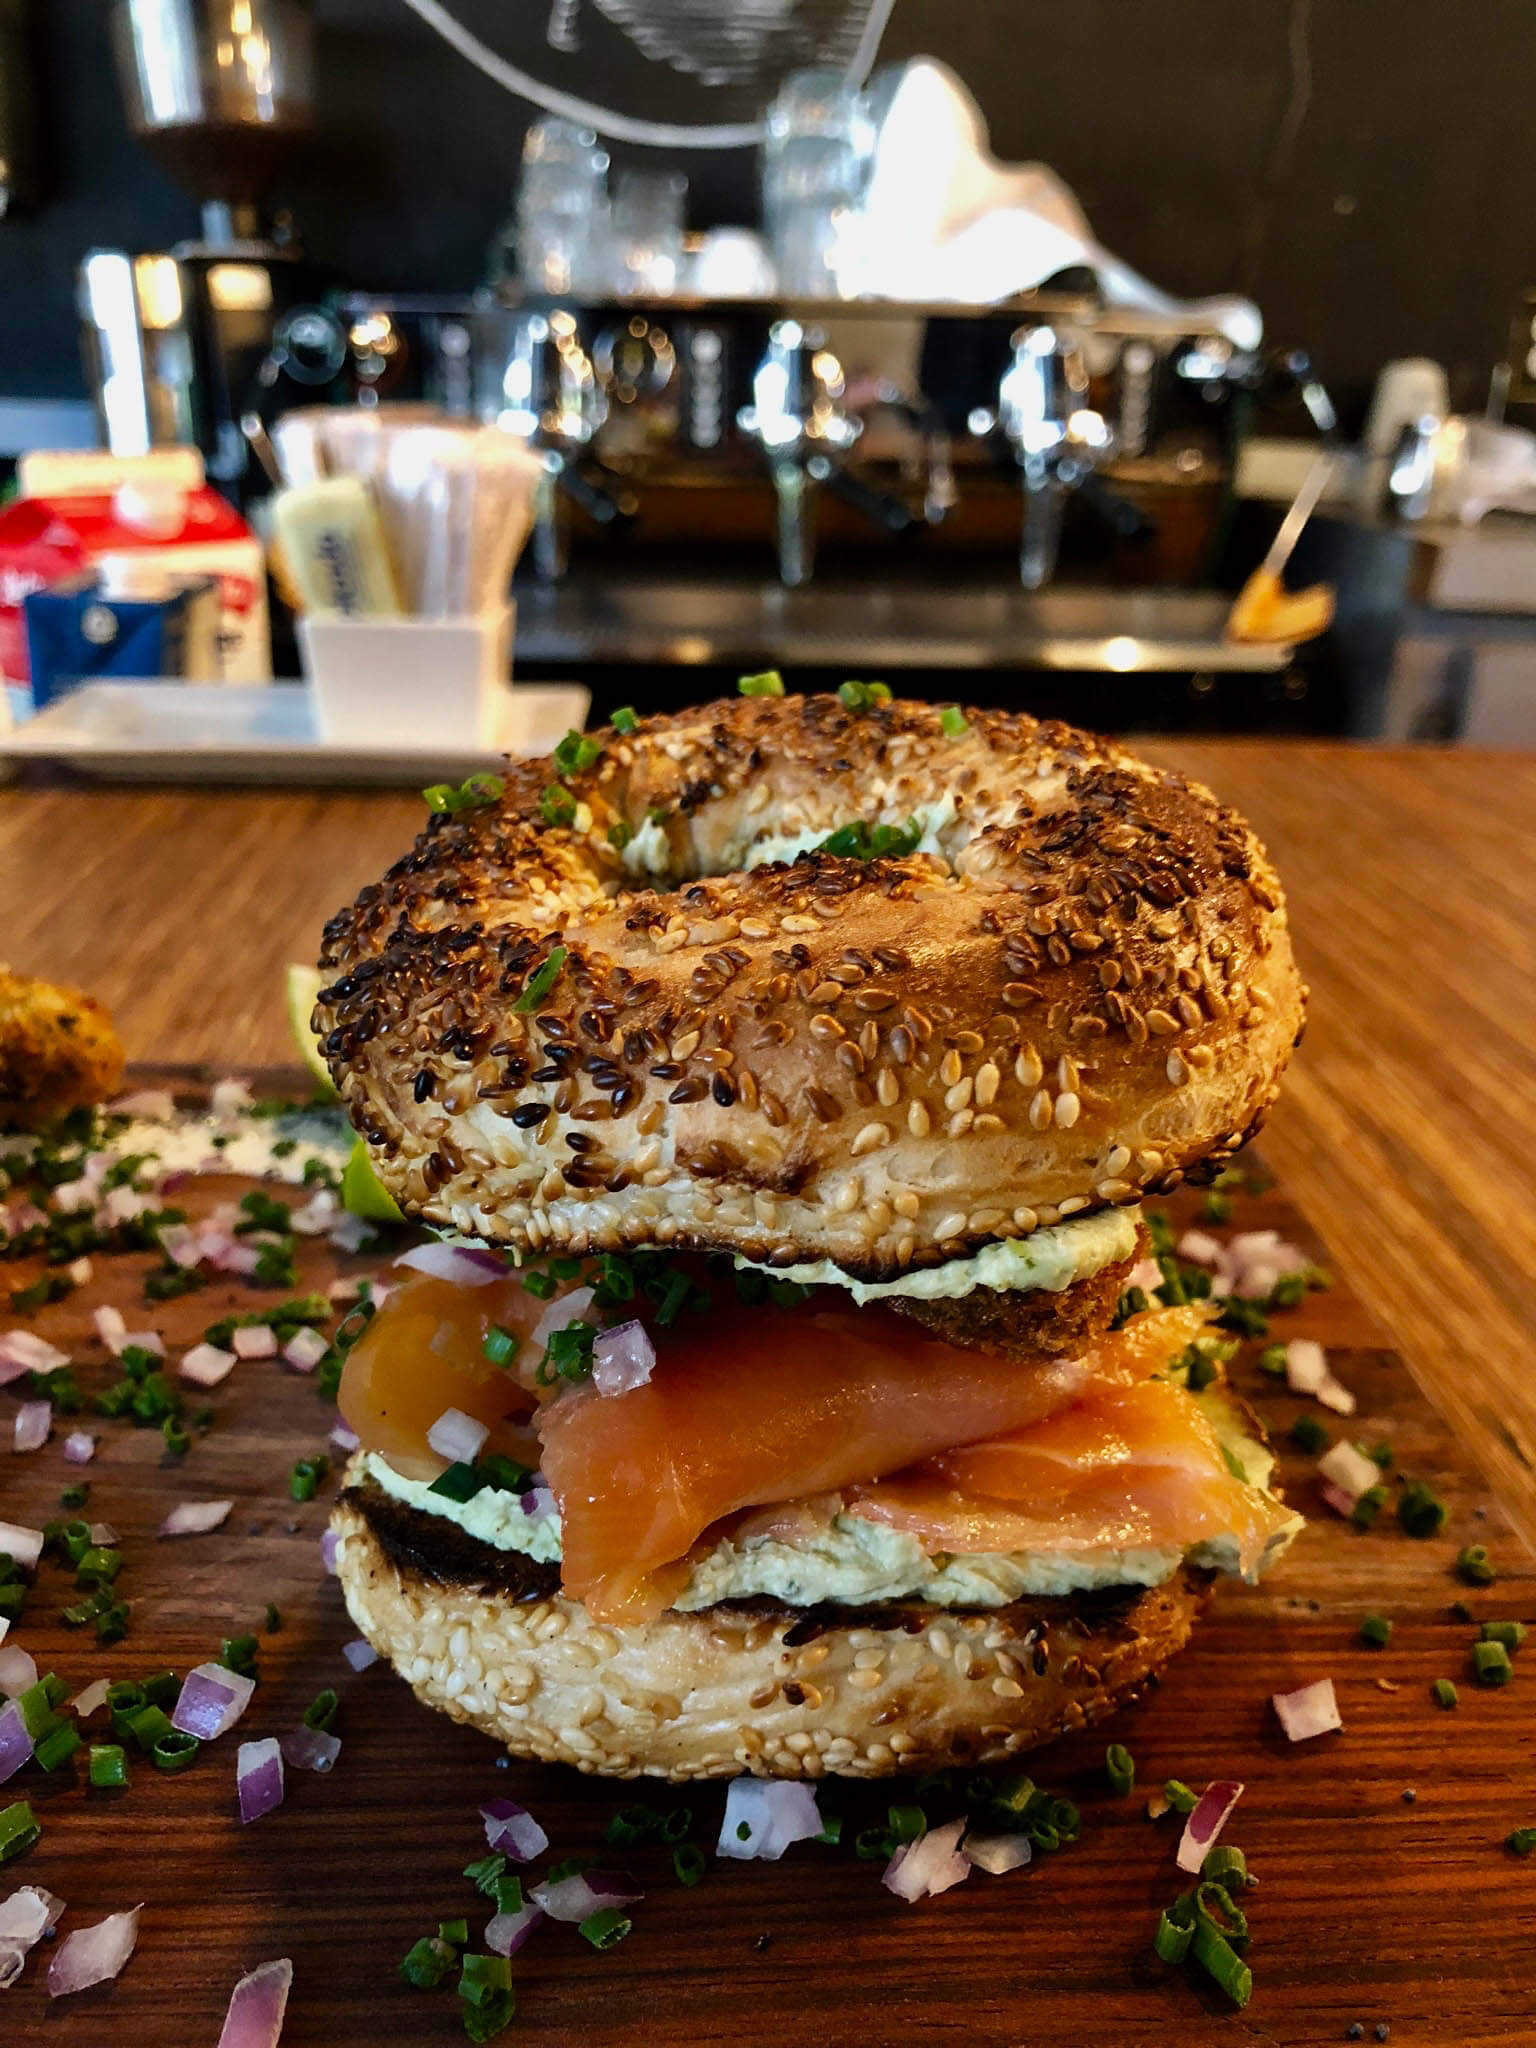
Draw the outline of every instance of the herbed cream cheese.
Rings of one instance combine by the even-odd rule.
[[[1138,1207],[1106,1209],[1039,1230],[1025,1238],[1000,1240],[986,1244],[975,1255],[907,1273],[894,1282],[862,1282],[827,1260],[759,1268],[775,1277],[808,1285],[837,1285],[847,1290],[859,1305],[896,1295],[929,1300],[959,1299],[980,1286],[1000,1291],[1040,1290],[1059,1292],[1134,1253],[1141,1216]],[[756,1263],[738,1258],[738,1267]]]
[[[739,1545],[725,1538],[695,1565],[691,1579],[674,1604],[680,1611],[695,1611],[725,1600],[769,1596],[797,1606],[826,1602],[861,1605],[916,1596],[936,1606],[973,1608],[1001,1606],[1020,1598],[1060,1595],[1120,1585],[1157,1586],[1172,1576],[1187,1555],[1173,1548],[1113,1546],[1071,1554],[1056,1552],[929,1556],[913,1534],[842,1512],[814,1534],[794,1542],[772,1539]],[[402,1478],[376,1453],[367,1453],[363,1469],[385,1492],[409,1506],[446,1518],[479,1541],[553,1563],[561,1556],[559,1516],[523,1514],[520,1496],[487,1488],[464,1503],[431,1493],[428,1483]],[[1269,1450],[1247,1435],[1238,1412],[1218,1391],[1196,1396],[1247,1483],[1266,1491],[1274,1462]],[[1224,1533],[1186,1553],[1197,1566],[1231,1574],[1239,1570],[1238,1541]],[[1300,1515],[1291,1516],[1252,1575],[1269,1566],[1303,1526]]]

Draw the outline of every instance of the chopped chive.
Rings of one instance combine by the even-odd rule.
[[[775,669],[754,675],[740,677],[738,681],[738,693],[745,697],[784,697],[785,687],[781,674]]]
[[[611,1845],[628,1846],[649,1839],[657,1833],[660,1816],[651,1807],[636,1805],[621,1809],[612,1816],[605,1831],[604,1839]]]
[[[1165,1781],[1163,1791],[1171,1809],[1182,1816],[1193,1811],[1198,1802],[1198,1797],[1186,1783],[1177,1779]]]
[[[1395,1453],[1391,1444],[1383,1440],[1365,1449],[1365,1454],[1383,1471],[1390,1470],[1395,1462]]]
[[[1231,1220],[1233,1205],[1231,1195],[1214,1187],[1206,1195],[1201,1208],[1200,1217],[1203,1222],[1223,1226]]]
[[[542,791],[539,806],[541,815],[545,823],[553,828],[569,827],[576,817],[577,804],[574,795],[560,781],[551,781]]]
[[[399,1965],[400,1975],[417,1989],[434,1989],[454,1966],[457,1959],[448,1945],[435,1937],[423,1937],[414,1944]]]
[[[501,1326],[492,1326],[483,1339],[482,1348],[487,1360],[498,1367],[503,1367],[509,1364],[519,1348],[520,1340],[515,1334]]]
[[[268,1602],[265,1607],[264,1614],[264,1628],[267,1633],[275,1633],[280,1631],[282,1627],[282,1619],[280,1611],[274,1603]]]
[[[319,1693],[305,1710],[302,1717],[303,1725],[317,1731],[328,1732],[333,1728],[339,1709],[338,1695],[334,1689],[326,1688]]]
[[[1456,1558],[1454,1569],[1465,1584],[1486,1586],[1495,1582],[1496,1572],[1487,1548],[1481,1545],[1471,1545],[1462,1549]]]
[[[1435,1681],[1431,1688],[1431,1695],[1437,1706],[1444,1710],[1454,1709],[1457,1705],[1459,1698],[1458,1688],[1451,1680],[1441,1678]]]
[[[1351,1511],[1351,1521],[1360,1529],[1369,1529],[1374,1525],[1381,1510],[1386,1504],[1390,1496],[1385,1485],[1378,1483],[1360,1495]]]
[[[34,1845],[40,1837],[41,1829],[31,1806],[27,1801],[18,1801],[0,1811],[0,1864],[13,1860]]]
[[[76,1571],[76,1586],[85,1588],[114,1581],[122,1567],[123,1559],[120,1549],[108,1546],[90,1546],[79,1558]]]
[[[693,1819],[692,1808],[680,1806],[670,1810],[661,1820],[657,1833],[660,1840],[669,1843],[677,1843],[685,1839],[691,1828]]]
[[[65,1489],[60,1496],[60,1506],[67,1510],[77,1509],[86,1505],[89,1495],[89,1484],[83,1482]]]
[[[150,1753],[156,1744],[164,1735],[173,1732],[170,1720],[161,1708],[152,1704],[147,1704],[129,1717],[128,1727],[139,1747],[146,1753]]]
[[[1392,1635],[1393,1627],[1391,1620],[1376,1613],[1365,1615],[1360,1625],[1359,1636],[1364,1643],[1374,1648],[1385,1647]]]
[[[1249,1875],[1244,1852],[1239,1848],[1219,1844],[1208,1852],[1201,1866],[1201,1878],[1203,1882],[1219,1885],[1233,1898],[1248,1886]]]
[[[507,1874],[496,1878],[492,1894],[499,1913],[514,1914],[523,1910],[524,1902],[521,1879],[517,1875]]]
[[[242,1675],[254,1678],[258,1675],[255,1661],[258,1648],[258,1640],[254,1634],[245,1633],[234,1637],[222,1639],[218,1663]]]
[[[93,1788],[102,1789],[125,1787],[129,1782],[124,1748],[116,1743],[90,1746],[88,1762],[88,1782]]]
[[[609,825],[606,833],[607,843],[621,854],[630,843],[633,837],[632,829],[625,819],[617,819]]]
[[[1328,1448],[1331,1441],[1328,1431],[1316,1418],[1308,1414],[1302,1414],[1292,1425],[1289,1433],[1292,1443],[1305,1454],[1317,1456]]]
[[[39,1680],[14,1698],[28,1734],[35,1742],[50,1724],[53,1717],[54,1703],[49,1697],[44,1681]]]
[[[1112,1744],[1105,1751],[1105,1768],[1111,1791],[1117,1796],[1126,1796],[1133,1790],[1135,1779],[1135,1764],[1130,1752],[1123,1744]]]
[[[468,1944],[468,1928],[466,1918],[439,1923],[438,1935],[440,1941],[462,1948]]]
[[[888,1860],[894,1846],[884,1828],[869,1827],[856,1834],[854,1845],[855,1855],[861,1860]]]
[[[1246,1916],[1233,1897],[1227,1885],[1203,1878],[1195,1888],[1194,1903],[1197,1926],[1203,1924],[1217,1932],[1240,1955],[1246,1953],[1250,1939]]]
[[[1449,1509],[1423,1481],[1413,1480],[1405,1487],[1398,1497],[1397,1510],[1400,1525],[1409,1536],[1421,1540],[1435,1536],[1442,1530],[1449,1516]]]
[[[471,1880],[479,1890],[489,1896],[495,1896],[497,1886],[507,1868],[507,1860],[504,1854],[494,1853],[472,1863],[464,1868],[463,1875]]]
[[[1504,1845],[1511,1854],[1521,1857],[1529,1857],[1536,1849],[1536,1827],[1521,1827],[1513,1830],[1505,1837]]]
[[[98,1615],[95,1626],[96,1639],[99,1646],[109,1646],[121,1640],[127,1632],[130,1609],[128,1602],[117,1602]]]
[[[583,772],[600,758],[602,751],[601,743],[579,731],[571,728],[554,748],[552,757],[556,771],[562,778]]]
[[[1277,1343],[1265,1346],[1258,1354],[1256,1362],[1259,1370],[1270,1377],[1285,1378],[1287,1369],[1286,1346]]]
[[[1510,1682],[1515,1672],[1503,1642],[1479,1641],[1472,1646],[1472,1658],[1476,1680],[1479,1685],[1488,1688],[1500,1687]]]
[[[1237,2007],[1245,2007],[1253,1991],[1251,1971],[1224,1936],[1209,1921],[1197,1916],[1192,1934],[1191,1954]]]
[[[1466,1602],[1459,1599],[1449,1605],[1449,1613],[1452,1619],[1465,1623],[1470,1623],[1474,1618],[1471,1609]]]
[[[962,710],[957,706],[945,706],[940,715],[941,730],[945,736],[953,739],[963,736],[969,729],[967,720]]]
[[[697,1885],[703,1877],[706,1866],[706,1858],[701,1848],[697,1844],[685,1843],[674,1849],[672,1860],[674,1873],[680,1883],[689,1887]]]
[[[1193,1940],[1194,1920],[1193,1912],[1176,1904],[1162,1910],[1154,1940],[1154,1949],[1160,1960],[1172,1964],[1182,1963],[1188,1954]]]
[[[622,734],[629,734],[636,730],[639,723],[638,715],[633,707],[625,706],[615,711],[610,719],[610,723],[614,730]]]
[[[596,1950],[605,1951],[618,1945],[632,1930],[632,1921],[617,1908],[610,1906],[599,1909],[579,1923],[578,1931]]]
[[[61,1720],[55,1726],[51,1727],[35,1745],[34,1760],[43,1770],[51,1772],[67,1761],[82,1745],[82,1739],[74,1723]]]
[[[923,1808],[916,1805],[897,1806],[893,1805],[888,1808],[887,1832],[892,1842],[897,1845],[913,1842],[921,1837],[927,1830],[927,1817]]]
[[[1299,1306],[1307,1290],[1306,1277],[1300,1273],[1281,1275],[1276,1282],[1268,1298],[1268,1306],[1273,1309],[1290,1309]]]
[[[543,963],[532,973],[512,1007],[518,1014],[528,1014],[534,1011],[552,988],[563,970],[567,956],[567,948],[557,944],[551,948]]]
[[[428,1488],[430,1493],[460,1504],[466,1503],[483,1490],[485,1483],[474,1466],[461,1461],[448,1466]]]
[[[140,1688],[146,1702],[165,1708],[171,1706],[180,1694],[180,1683],[173,1671],[168,1669],[147,1677],[140,1682]]]
[[[838,1846],[842,1840],[843,1818],[840,1814],[823,1815],[823,1824],[819,1833],[813,1838],[816,1842],[831,1846]]]
[[[154,1742],[150,1752],[155,1767],[165,1773],[176,1773],[188,1767],[196,1758],[202,1745],[198,1738],[172,1728]]]
[[[473,2005],[484,2005],[500,1993],[509,1992],[511,1987],[510,1963],[505,1957],[470,1953],[462,1958],[462,1970],[459,1995]]]
[[[738,1822],[736,1833],[739,1840],[745,1841],[751,1839],[751,1826],[747,1821]]]
[[[1510,1653],[1515,1652],[1523,1642],[1527,1632],[1526,1625],[1516,1620],[1483,1622],[1480,1631],[1480,1641],[1500,1643]]]

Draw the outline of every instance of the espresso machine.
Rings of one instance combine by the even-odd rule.
[[[302,401],[333,380],[347,347],[338,320],[320,304],[327,281],[303,257],[288,219],[264,213],[275,182],[310,132],[313,103],[313,22],[309,0],[110,0],[109,34],[131,132],[152,155],[202,200],[202,234],[163,252],[89,251],[78,270],[78,300],[83,352],[104,443],[116,453],[139,453],[159,444],[194,444],[201,450],[209,478],[243,499],[250,470],[242,418]]]

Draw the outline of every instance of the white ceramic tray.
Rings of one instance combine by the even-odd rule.
[[[0,762],[50,761],[98,778],[136,781],[409,785],[452,779],[495,765],[502,756],[534,757],[549,752],[568,729],[584,725],[591,693],[580,685],[520,683],[508,689],[496,747],[487,749],[442,744],[426,731],[411,748],[324,744],[317,735],[311,692],[301,684],[230,686],[147,681],[90,683],[80,686],[10,733],[0,733]]]

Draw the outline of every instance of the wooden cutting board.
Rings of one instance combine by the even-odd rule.
[[[175,1778],[136,1762],[127,1793],[89,1792],[80,1763],[49,1778],[30,1766],[0,1793],[33,1801],[43,1840],[0,1881],[42,1883],[68,1900],[67,1930],[144,1900],[137,1952],[117,1983],[49,2005],[44,1944],[0,2004],[0,2041],[82,2048],[213,2046],[230,1988],[255,1963],[288,1955],[296,1968],[284,2046],[463,2041],[457,1996],[407,1989],[394,1966],[415,1938],[466,1912],[476,1932],[487,1916],[461,1868],[485,1849],[477,1807],[498,1794],[523,1799],[549,1830],[553,1854],[625,1863],[648,1889],[627,1942],[598,1955],[567,1926],[541,1927],[514,1966],[520,2010],[507,2041],[654,2048],[655,2042],[1069,2048],[1255,2040],[1303,2048],[1386,2022],[1399,2048],[1536,2041],[1536,1865],[1501,1846],[1511,1826],[1536,1824],[1536,1637],[1504,1690],[1478,1690],[1470,1675],[1471,1627],[1448,1611],[1464,1599],[1476,1618],[1536,1618],[1534,1563],[1396,1354],[1383,1348],[1343,1282],[1274,1322],[1273,1335],[1317,1337],[1361,1405],[1349,1435],[1394,1444],[1399,1471],[1429,1480],[1454,1511],[1442,1537],[1411,1541],[1389,1511],[1369,1534],[1331,1516],[1285,1432],[1301,1411],[1341,1424],[1258,1373],[1248,1344],[1232,1375],[1278,1437],[1287,1487],[1313,1520],[1291,1554],[1258,1589],[1224,1584],[1193,1645],[1137,1707],[1032,1759],[1038,1780],[1082,1805],[1081,1842],[1024,1870],[909,1907],[880,1888],[879,1865],[808,1843],[775,1864],[715,1863],[692,1891],[674,1882],[665,1850],[601,1851],[608,1816],[639,1796],[693,1808],[696,1838],[712,1850],[724,1796],[719,1786],[653,1793],[540,1766],[499,1768],[492,1744],[420,1707],[384,1665],[354,1675],[339,1652],[354,1633],[318,1552],[335,1478],[307,1505],[287,1497],[292,1461],[324,1446],[332,1412],[307,1380],[270,1361],[244,1363],[207,1399],[216,1419],[179,1466],[164,1462],[159,1432],[103,1422],[87,1512],[119,1530],[134,1621],[125,1642],[106,1652],[54,1620],[72,1582],[48,1560],[13,1638],[70,1685],[193,1665],[277,1603],[283,1628],[261,1640],[261,1684],[239,1735],[281,1734],[323,1685],[341,1692],[341,1761],[327,1778],[289,1770],[286,1804],[249,1828],[238,1822],[231,1737]],[[1255,1995],[1239,2015],[1202,1979],[1157,1964],[1150,1943],[1159,1910],[1182,1887],[1173,1865],[1179,1822],[1147,1819],[1143,1793],[1166,1779],[1242,1778],[1248,1789],[1226,1831],[1262,1882],[1248,1897]],[[106,1295],[136,1305],[149,1255],[126,1255],[29,1325],[75,1352],[88,1391],[110,1376],[89,1312]],[[40,1524],[72,1478],[57,1433],[43,1453],[5,1459],[1,1516]],[[137,1317],[161,1329],[173,1356],[220,1314],[276,1298],[221,1280]],[[1335,1680],[1345,1731],[1292,1747],[1275,1724],[1268,1696],[1327,1674]],[[1278,1190],[1238,1198],[1234,1228],[1276,1227],[1326,1264],[1326,1252]],[[175,1500],[229,1496],[238,1504],[219,1534],[156,1542],[155,1529]],[[380,1267],[381,1256],[341,1259],[323,1243],[302,1248],[301,1286]],[[1461,1587],[1450,1567],[1469,1542],[1487,1544],[1501,1573],[1491,1589]],[[1109,1739],[1134,1751],[1138,1791],[1110,1797],[1101,1763]],[[851,1790],[845,1841],[905,1787]],[[193,1216],[238,1188],[209,1178],[175,1197]],[[1389,1647],[1365,1648],[1356,1631],[1368,1610],[1394,1620]],[[1437,1710],[1429,1686],[1443,1676],[1459,1684],[1459,1708]],[[10,1265],[0,1283],[23,1285],[32,1269]]]

